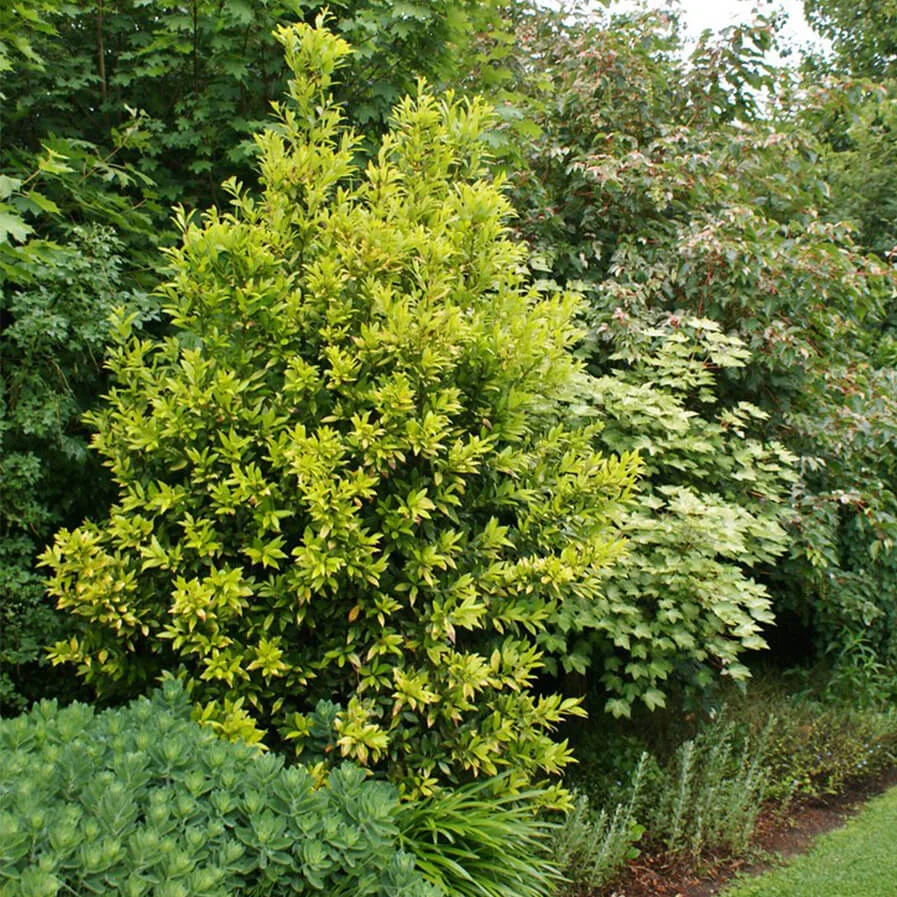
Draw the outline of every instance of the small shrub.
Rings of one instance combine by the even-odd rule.
[[[767,771],[765,767],[768,726],[755,737],[746,736],[735,724],[720,717],[701,730],[696,737],[681,746],[669,767],[666,787],[654,805],[650,820],[651,837],[661,841],[671,852],[697,855],[710,851],[722,851],[737,855],[745,854],[766,794]]]
[[[897,747],[897,715],[853,708],[844,704],[826,704],[794,698],[781,708],[770,733],[766,761],[769,783],[767,790],[768,796],[781,800],[793,797],[814,799],[837,794],[852,784],[872,779],[894,764]]]
[[[575,738],[574,749],[579,762],[569,775],[574,789],[583,794],[558,836],[571,845],[597,843],[602,834],[589,807],[630,806],[630,793],[625,789],[639,751],[651,751],[639,761],[639,790],[628,816],[646,828],[642,839],[652,847],[683,856],[726,855],[735,857],[748,855],[758,814],[766,807],[785,814],[792,799],[823,799],[852,785],[875,779],[897,762],[897,714],[786,692],[780,671],[773,676],[759,670],[746,691],[730,686],[716,693],[714,704],[724,710],[683,713],[681,708],[642,713],[638,720],[596,720]],[[816,668],[799,676],[816,679],[815,695],[827,693],[822,671]],[[616,818],[605,810],[604,823],[627,819],[618,807]],[[563,872],[570,867],[556,852],[554,861]],[[567,872],[573,882],[587,879]]]
[[[171,679],[150,699],[141,699],[124,708],[96,714],[90,706],[76,703],[60,711],[53,702],[42,702],[27,715],[0,721],[0,896],[5,897],[51,897],[58,894],[118,894],[124,897],[217,897],[331,894],[378,897],[438,897],[415,869],[413,858],[399,850],[396,789],[386,783],[370,781],[362,770],[348,763],[332,771],[325,785],[318,788],[305,768],[285,768],[281,759],[244,744],[224,742],[190,720],[190,705],[180,685]]]
[[[639,852],[636,846],[645,831],[636,819],[636,808],[639,803],[643,776],[650,757],[643,753],[633,776],[628,799],[625,803],[618,803],[610,814],[604,808],[596,812],[585,794],[574,793],[573,806],[552,837],[552,859],[565,879],[559,890],[560,894],[571,894],[589,893],[609,882],[628,860],[634,859]]]

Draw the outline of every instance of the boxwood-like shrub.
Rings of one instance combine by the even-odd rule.
[[[0,897],[55,897],[59,895],[121,895],[127,897],[222,897],[320,894],[359,897],[437,897],[438,892],[416,872],[414,858],[399,850],[396,817],[399,796],[391,785],[368,779],[362,769],[347,763],[333,770],[320,788],[303,767],[285,768],[282,759],[245,744],[225,742],[190,719],[190,704],[177,680],[170,680],[149,699],[142,698],[121,709],[97,713],[89,705],[75,704],[60,710],[53,701],[40,703],[29,714],[0,721]]]
[[[109,355],[113,384],[106,406],[92,417],[95,447],[111,470],[119,493],[106,521],[60,532],[46,556],[51,594],[80,620],[78,634],[53,649],[56,662],[71,662],[104,697],[142,689],[164,671],[182,670],[207,721],[225,734],[256,738],[275,730],[303,750],[312,728],[310,714],[321,699],[339,704],[329,757],[382,769],[412,795],[508,770],[512,788],[560,770],[570,755],[551,733],[578,704],[533,688],[544,662],[537,637],[567,600],[595,598],[606,566],[620,554],[614,515],[639,466],[634,456],[606,457],[593,448],[594,432],[575,415],[584,372],[568,350],[578,337],[578,296],[538,292],[527,279],[524,249],[507,238],[508,203],[484,164],[484,132],[492,118],[482,103],[438,99],[426,91],[399,105],[376,159],[359,169],[359,137],[344,126],[330,90],[334,71],[349,50],[345,42],[320,29],[299,26],[279,31],[294,78],[278,124],[258,136],[262,194],[254,197],[232,183],[233,208],[187,222],[161,294],[173,329],[166,340],[142,340],[122,317]]]

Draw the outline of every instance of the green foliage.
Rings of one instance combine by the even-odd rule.
[[[520,231],[531,247],[534,261],[557,283],[586,291],[595,338],[590,360],[595,372],[613,374],[612,356],[626,349],[628,334],[651,329],[663,318],[707,317],[751,352],[741,367],[727,369],[717,382],[718,408],[734,412],[746,402],[765,411],[766,420],[751,413],[744,432],[770,449],[779,441],[799,460],[788,530],[790,557],[775,570],[746,558],[745,573],[764,577],[779,611],[801,621],[818,651],[836,650],[862,633],[885,663],[893,657],[895,514],[893,435],[895,427],[892,309],[895,286],[894,270],[856,245],[849,226],[841,222],[824,178],[822,128],[813,128],[817,94],[780,84],[762,54],[770,40],[771,22],[728,30],[713,45],[705,41],[684,65],[670,19],[654,13],[578,20],[538,17],[521,33],[522,51],[533,63],[522,69],[519,95],[528,99],[540,129],[521,153],[529,165],[514,181]],[[729,513],[750,500],[746,485],[726,501]],[[765,109],[755,101],[760,86],[770,93]]]
[[[893,834],[897,820],[897,790],[892,790],[868,803],[857,819],[848,820],[845,826],[821,837],[810,852],[792,859],[787,867],[771,871],[755,878],[743,880],[724,892],[725,897],[805,897],[890,897],[897,877],[897,857],[893,848]]]
[[[68,225],[59,213],[36,218],[12,206],[23,229],[43,228],[46,236],[36,231],[19,243],[0,239],[0,371],[0,653],[0,707],[15,706],[46,693],[35,666],[43,663],[43,648],[61,636],[65,625],[45,601],[43,584],[35,568],[36,557],[61,524],[73,524],[102,505],[109,490],[99,464],[87,452],[87,435],[78,418],[95,400],[106,380],[100,368],[108,332],[106,320],[113,306],[128,300],[144,320],[152,311],[144,294],[128,289],[124,247],[108,225]],[[36,190],[19,188],[5,197],[11,203],[26,200],[35,209]]]
[[[765,444],[752,435],[767,415],[745,401],[730,407],[720,401],[718,380],[751,359],[739,338],[726,336],[710,321],[668,316],[652,329],[624,317],[607,326],[614,328],[613,342],[621,348],[612,359],[621,365],[594,383],[594,401],[605,424],[598,441],[604,450],[621,453],[637,451],[644,460],[644,479],[620,525],[629,537],[627,555],[610,570],[603,596],[589,608],[567,603],[560,616],[562,627],[581,615],[594,614],[594,621],[564,659],[573,669],[597,655],[601,681],[609,694],[605,709],[616,715],[628,715],[636,698],[652,709],[665,703],[666,679],[706,688],[718,673],[740,681],[749,674],[739,655],[766,647],[761,630],[773,620],[767,588],[748,573],[769,567],[787,548],[783,519],[794,459],[779,443]]]
[[[836,52],[838,66],[852,74],[881,80],[895,76],[894,62],[897,51],[897,28],[895,24],[895,12],[892,2],[876,0],[803,0],[805,15],[811,26],[820,34],[830,40]]]
[[[766,714],[775,714],[771,725],[758,717],[748,718],[750,728],[755,732],[768,725],[769,731],[763,762],[767,770],[767,795],[778,800],[807,798],[816,799],[841,793],[849,786],[872,780],[893,765],[897,746],[897,719],[893,713],[857,708],[850,701],[819,701],[797,696],[770,701]]]
[[[438,102],[426,92],[401,104],[375,161],[356,169],[357,137],[343,126],[328,89],[347,44],[323,31],[301,26],[278,31],[295,77],[278,126],[258,136],[264,193],[257,201],[231,183],[232,210],[182,222],[184,242],[171,253],[171,273],[162,290],[175,332],[160,342],[133,335],[128,314],[119,319],[110,365],[115,381],[106,407],[91,416],[95,445],[117,482],[118,498],[106,523],[62,531],[46,556],[52,594],[81,620],[83,633],[55,647],[56,662],[71,661],[101,694],[133,690],[168,669],[182,669],[207,720],[229,735],[274,728],[302,748],[318,700],[337,700],[331,753],[383,768],[414,792],[429,792],[437,782],[512,769],[512,786],[565,765],[569,751],[549,733],[578,703],[532,690],[543,661],[535,639],[568,600],[598,595],[604,566],[620,552],[611,518],[637,471],[634,457],[605,458],[593,450],[594,427],[571,425],[571,405],[586,378],[569,353],[578,298],[564,293],[539,294],[526,283],[523,251],[506,237],[507,204],[497,184],[485,179],[481,132],[490,119],[482,103]]]
[[[893,489],[895,461],[892,436],[897,419],[897,406],[894,402],[895,374],[893,369],[873,369],[861,360],[851,375],[852,386],[842,406],[833,401],[828,407],[794,417],[795,435],[802,437],[806,453],[802,482],[795,495],[794,560],[784,568],[782,607],[791,608],[813,629],[821,653],[846,660],[860,644],[872,651],[878,663],[892,664],[897,652],[894,629],[897,601],[894,574],[897,569],[897,496]]]
[[[840,677],[854,663],[871,671],[875,666],[892,666],[897,650],[893,635],[897,598],[895,590],[897,499],[892,485],[897,462],[892,446],[896,423],[895,385],[894,286],[882,297],[879,280],[871,268],[867,293],[876,299],[873,312],[851,338],[832,348],[833,363],[810,401],[792,415],[789,421],[804,460],[803,484],[796,494],[795,561],[784,584],[789,589],[787,605],[814,629],[820,652],[835,660]],[[891,143],[892,121],[890,90],[883,85],[829,78],[810,91],[807,100],[793,111],[794,126],[819,135],[817,168],[830,184],[830,200],[821,212],[831,221],[845,220],[855,227],[858,245],[888,260],[897,239]]]
[[[756,812],[765,799],[786,805],[793,800],[820,799],[843,792],[847,787],[873,781],[893,765],[897,743],[897,719],[891,709],[857,708],[858,692],[845,699],[819,698],[783,690],[781,673],[761,675],[749,684],[746,694],[728,693],[726,704],[699,723],[696,734],[685,741],[668,758],[666,750],[656,750],[663,774],[647,778],[642,806],[650,838],[666,842],[675,849],[725,849],[736,854],[744,852]],[[809,681],[822,681],[822,671],[806,671]],[[721,831],[735,833],[721,838]]]
[[[631,801],[636,770],[640,771],[639,780],[640,791],[649,803],[664,780],[661,760],[676,749],[686,737],[693,737],[694,726],[686,722],[687,736],[676,730],[676,722],[683,723],[683,716],[671,711],[669,705],[664,709],[649,711],[643,705],[630,717],[611,718],[606,715],[591,714],[587,720],[577,724],[570,736],[576,762],[565,774],[571,788],[586,798],[592,811],[612,811],[618,806],[627,806]],[[655,742],[660,733],[671,741],[673,748],[665,748]]]
[[[558,893],[574,895],[593,892],[609,883],[625,864],[639,855],[637,845],[646,829],[636,821],[636,812],[644,771],[649,762],[648,754],[643,753],[635,770],[627,802],[616,805],[610,814],[604,808],[595,813],[586,794],[574,794],[574,804],[552,837],[552,857],[565,879]]]
[[[46,601],[34,561],[60,524],[76,525],[86,513],[101,511],[109,492],[106,475],[87,451],[87,435],[78,418],[96,400],[107,382],[101,368],[108,331],[106,319],[113,306],[127,301],[142,321],[152,316],[154,304],[144,293],[154,278],[141,268],[156,238],[151,223],[152,197],[138,173],[115,158],[133,141],[132,127],[123,127],[108,151],[90,143],[46,135],[32,152],[16,145],[6,124],[14,99],[22,100],[29,72],[47,65],[38,52],[42,38],[53,31],[48,17],[57,12],[60,4],[17,2],[0,9],[0,92],[16,79],[8,101],[0,102],[0,317],[0,708],[16,708],[37,697],[70,692],[72,685],[44,670],[44,647],[59,637],[67,627]]]
[[[357,49],[338,99],[356,122],[373,131],[382,128],[394,103],[413,89],[419,75],[438,81],[454,74],[472,33],[494,19],[494,3],[469,0],[354,0],[329,5],[318,0],[156,0],[150,3],[127,0],[61,3],[50,0],[18,0],[0,14],[0,48],[5,21],[12,32],[5,53],[22,58],[16,81],[0,72],[0,91],[10,95],[0,114],[5,146],[16,151],[36,152],[49,135],[111,147],[115,134],[139,120],[140,141],[126,157],[154,181],[166,205],[173,202],[203,207],[223,198],[218,186],[227,177],[253,178],[254,134],[268,122],[271,102],[282,98],[289,74],[273,32],[277,26],[313,21],[325,7],[331,10],[333,28]]]
[[[669,771],[668,785],[660,799],[652,808],[650,830],[652,837],[660,839],[673,853],[691,853],[694,857],[709,851],[726,851],[731,855],[743,855],[746,851],[762,806],[769,774],[764,761],[769,726],[754,739],[740,735],[733,723],[718,719],[681,746]]]
[[[835,76],[821,78],[811,93],[812,101],[797,112],[801,126],[815,129],[822,144],[819,163],[831,188],[829,218],[848,221],[856,227],[856,241],[862,246],[883,258],[889,258],[897,243],[897,180],[894,175],[897,152],[897,116],[895,112],[895,86],[892,81],[883,84]]]
[[[501,794],[505,783],[487,780],[439,792],[425,799],[402,803],[398,818],[402,847],[414,856],[423,875],[449,897],[542,897],[553,893],[559,875],[549,861],[547,841],[551,826],[536,810],[546,797],[541,791],[515,795]]]
[[[827,702],[847,705],[859,710],[886,710],[893,705],[897,692],[897,685],[891,665],[884,660],[874,644],[869,643],[862,632],[849,640],[845,640],[838,653],[832,657],[824,658],[817,668],[808,672],[808,677],[824,686],[813,690]]]
[[[107,336],[106,321],[109,305],[126,303],[143,318],[153,307],[143,294],[155,285],[155,243],[168,241],[170,202],[208,206],[226,173],[252,177],[253,135],[269,118],[271,100],[282,96],[288,74],[281,49],[271,32],[277,23],[313,18],[323,4],[301,0],[245,0],[173,2],[10,0],[0,8],[0,422],[4,460],[0,480],[0,706],[16,706],[65,684],[37,669],[44,645],[61,635],[63,622],[44,604],[33,560],[59,525],[76,526],[86,513],[103,514],[108,494],[108,480],[85,454],[80,415],[95,404],[107,384],[101,369]],[[471,32],[493,17],[492,5],[458,0],[423,3],[360,1],[340,4],[333,23],[357,46],[354,69],[340,98],[356,119],[377,130],[400,93],[413,87],[418,72],[437,78],[451,76]]]
[[[599,877],[605,880],[625,861],[625,827],[608,825],[608,821],[625,819],[644,831],[641,842],[654,851],[668,851],[680,857],[723,856],[741,858],[751,854],[750,840],[759,811],[770,804],[785,811],[793,800],[823,799],[853,785],[874,781],[894,763],[897,720],[892,712],[856,709],[850,701],[820,700],[786,690],[781,672],[756,675],[745,688],[727,684],[704,713],[686,712],[681,706],[648,714],[644,709],[639,719],[591,720],[573,744],[579,764],[571,770],[570,785],[588,797],[557,834],[562,844],[585,852],[590,844],[600,849],[603,833],[619,848],[615,864],[606,868]],[[590,821],[597,814],[591,808],[603,808],[604,829],[593,827]],[[569,874],[573,883],[588,884],[588,875]],[[807,671],[808,681],[824,682],[821,672]],[[568,868],[558,852],[554,860],[561,870]]]
[[[764,797],[786,803],[792,799],[818,799],[841,793],[848,787],[873,781],[893,764],[897,745],[897,718],[890,707],[863,706],[864,697],[859,688],[839,696],[830,693],[828,671],[821,667],[789,672],[785,688],[781,671],[760,672],[752,681],[744,694],[727,693],[723,710],[702,725],[697,738],[712,743],[730,738],[736,753],[750,751],[751,762],[758,762],[765,773]]]
[[[0,551],[0,707],[20,702],[45,646],[61,635],[61,621],[44,601],[42,584],[33,562],[59,524],[78,519],[100,496],[97,489],[79,489],[79,478],[90,477],[97,486],[103,479],[87,454],[87,440],[77,423],[87,396],[102,382],[99,367],[105,336],[104,319],[112,304],[121,300],[119,243],[108,230],[73,228],[68,244],[60,245],[31,241],[20,249],[17,281],[0,279],[0,306],[6,325],[0,335],[0,362],[3,404],[0,408]]]
[[[766,698],[752,698],[750,685],[746,695],[738,693],[735,708],[712,709],[701,715],[678,708],[651,712],[642,710],[640,719],[592,722],[574,743],[578,764],[570,776],[575,788],[588,796],[577,814],[571,814],[562,841],[574,856],[595,854],[602,862],[595,864],[595,883],[589,884],[589,863],[576,864],[570,880],[584,892],[611,879],[624,863],[633,844],[627,833],[653,852],[675,854],[680,862],[686,857],[715,856],[745,857],[756,820],[776,781],[768,763],[774,720],[770,720]],[[733,693],[737,689],[729,683],[724,691]]]
[[[44,701],[27,715],[0,721],[0,896],[39,897],[67,894],[163,895],[167,897],[221,897],[327,893],[377,896],[434,897],[438,894],[415,870],[413,858],[398,850],[397,792],[385,783],[369,781],[362,770],[348,764],[334,770],[321,788],[302,767],[285,768],[281,759],[243,744],[226,743],[190,721],[190,705],[178,681],[170,680],[150,700],[140,699],[124,708],[96,714],[91,707],[76,703],[62,710]]]

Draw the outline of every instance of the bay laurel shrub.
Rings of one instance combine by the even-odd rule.
[[[43,701],[26,715],[0,720],[0,896],[5,897],[49,897],[66,894],[118,894],[127,897],[223,897],[275,895],[348,894],[369,897],[438,897],[439,892],[416,871],[414,857],[399,850],[398,791],[387,783],[369,780],[362,768],[347,763],[333,770],[323,787],[302,766],[285,767],[282,758],[242,743],[227,743],[190,720],[191,705],[178,681],[170,680],[150,698],[141,698],[122,708],[99,713],[79,702],[60,710],[54,702]]]
[[[429,793],[436,785],[509,770],[511,789],[565,766],[570,751],[550,733],[578,704],[533,688],[544,662],[536,638],[567,600],[597,597],[605,567],[621,551],[613,513],[636,477],[634,456],[605,457],[594,450],[595,427],[579,423],[574,404],[585,376],[568,349],[578,337],[576,295],[538,292],[528,284],[524,251],[508,238],[502,184],[486,177],[481,135],[491,120],[483,104],[436,99],[426,90],[399,105],[378,154],[361,170],[357,161],[358,138],[343,122],[328,90],[348,45],[320,28],[298,26],[277,32],[295,77],[276,124],[257,136],[262,192],[256,199],[231,182],[232,208],[192,220],[181,214],[182,242],[170,255],[170,275],[161,289],[173,334],[157,342],[133,334],[126,314],[118,318],[110,364],[113,383],[106,406],[91,417],[94,446],[110,469],[119,494],[106,521],[61,531],[45,556],[51,593],[80,620],[81,632],[54,648],[54,661],[73,663],[100,695],[128,694],[172,670],[189,682],[203,720],[225,735],[256,739],[274,731],[303,749],[317,703],[330,701],[333,732],[320,753],[381,768],[413,794]]]

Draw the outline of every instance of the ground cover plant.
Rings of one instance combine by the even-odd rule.
[[[542,897],[551,893],[558,876],[548,857],[549,820],[533,811],[543,798],[541,793],[496,796],[497,783],[487,780],[439,793],[424,801],[400,801],[398,790],[347,761],[326,773],[284,763],[284,758],[238,742],[224,741],[192,719],[194,707],[179,681],[170,678],[150,696],[102,713],[80,702],[60,709],[54,700],[37,703],[28,714],[0,720],[0,894],[4,897],[50,897],[69,893],[172,897],[225,897],[323,893],[391,897]]]
[[[732,713],[756,739],[761,729],[767,729],[763,761],[767,774],[766,797],[778,800],[824,800],[862,782],[874,780],[894,766],[897,758],[897,718],[889,706],[857,707],[856,696],[825,700],[799,694],[793,695],[770,689],[762,692],[756,703],[768,717],[765,723],[756,708],[748,711],[748,703],[733,705]]]
[[[551,856],[564,878],[558,889],[559,894],[577,894],[598,888],[615,878],[628,860],[636,859],[640,852],[638,845],[645,832],[645,826],[638,821],[636,814],[641,796],[641,788],[645,769],[650,757],[644,752],[627,785],[628,793],[622,802],[610,807],[595,808],[587,793],[574,791],[574,801],[563,820],[557,826],[550,844]]]
[[[285,767],[281,758],[241,743],[227,743],[191,720],[191,704],[179,683],[170,679],[162,689],[123,708],[97,713],[90,706],[76,703],[60,710],[52,701],[36,705],[29,714],[0,721],[0,893],[6,897],[49,897],[66,894],[119,894],[131,897],[231,897],[235,895],[351,894],[372,896],[435,897],[441,893],[415,870],[414,856],[400,851],[397,818],[399,795],[392,786],[367,779],[362,769],[346,763],[320,784],[301,766]]]

